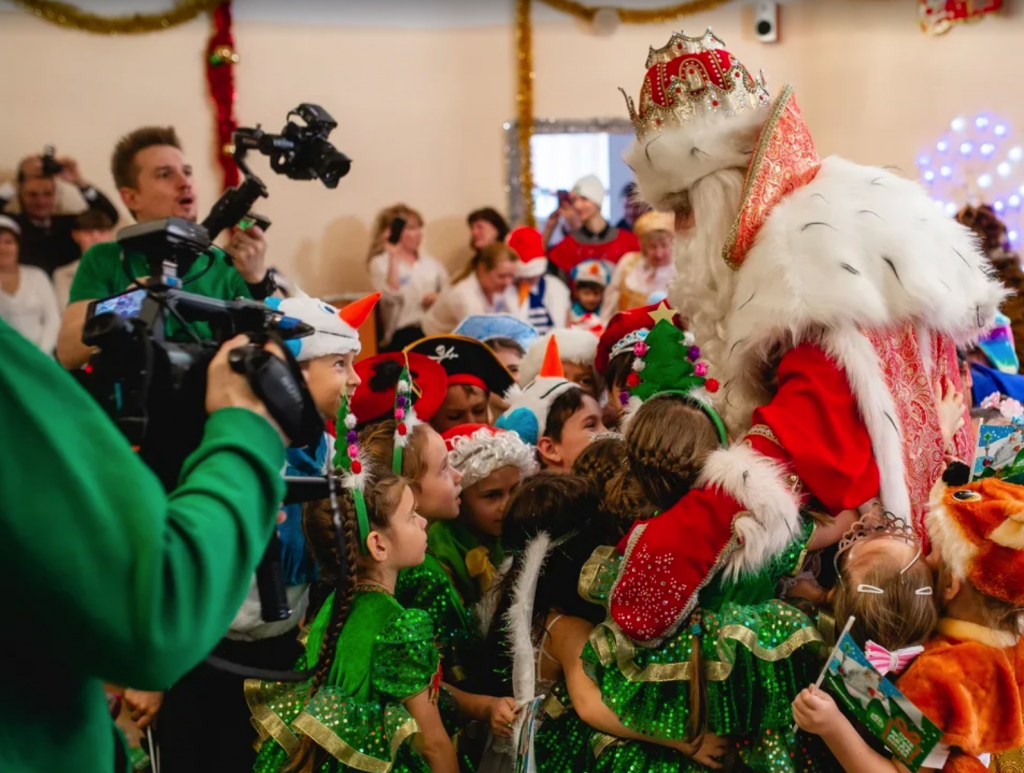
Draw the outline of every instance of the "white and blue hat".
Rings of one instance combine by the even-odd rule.
[[[524,352],[528,351],[532,343],[538,338],[538,334],[534,327],[510,314],[485,314],[469,316],[463,319],[453,333],[478,340],[484,343],[491,339],[502,337],[514,340],[521,346]]]
[[[287,316],[295,318],[315,329],[311,335],[284,341],[297,361],[302,362],[330,355],[358,354],[362,349],[358,329],[371,314],[381,294],[377,292],[349,304],[340,310],[316,298],[267,298],[265,304]]]

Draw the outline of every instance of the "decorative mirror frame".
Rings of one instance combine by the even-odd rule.
[[[519,121],[515,120],[502,124],[505,131],[505,153],[507,161],[507,185],[509,223],[516,224],[525,222],[526,198],[520,182],[521,159],[519,141]],[[593,119],[534,119],[533,126],[533,134],[592,134],[596,133],[619,134],[634,134],[634,128],[629,118],[597,118]]]

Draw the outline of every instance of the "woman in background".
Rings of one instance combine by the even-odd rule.
[[[441,292],[449,284],[449,275],[444,266],[431,256],[421,253],[424,221],[420,213],[404,204],[396,204],[381,211],[375,219],[373,237],[368,255],[368,268],[373,289],[383,293],[379,306],[382,320],[384,351],[399,351],[407,345],[423,337],[422,319],[425,313],[433,306]]]
[[[440,297],[423,319],[423,330],[427,336],[450,334],[467,316],[487,314],[512,313],[518,306],[518,296],[513,286],[518,260],[516,255],[503,244],[495,243],[474,256],[452,280],[452,285],[443,292]]]
[[[470,246],[473,251],[474,255],[478,255],[481,251],[495,243],[504,242],[509,233],[509,225],[503,216],[490,206],[472,211],[466,219],[470,229]]]
[[[60,327],[61,314],[53,286],[47,274],[39,267],[20,265],[19,256],[21,233],[19,225],[10,217],[0,215],[0,318],[51,357],[55,348]]]

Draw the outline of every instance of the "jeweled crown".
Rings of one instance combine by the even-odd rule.
[[[708,28],[702,37],[690,37],[676,32],[665,47],[658,49],[650,48],[646,66],[648,70],[643,83],[637,108],[629,95],[622,89],[637,137],[641,139],[649,133],[678,127],[695,118],[719,114],[730,115],[767,106],[770,100],[763,73],[755,80],[741,63],[724,49],[724,43]]]
[[[843,536],[839,543],[835,561],[838,567],[838,558],[859,541],[882,536],[896,538],[912,544],[918,544],[920,540],[914,530],[907,522],[888,511],[882,511],[876,508],[861,517]]]

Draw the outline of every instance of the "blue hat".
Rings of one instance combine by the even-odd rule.
[[[490,339],[502,337],[513,339],[526,351],[538,336],[537,331],[529,324],[509,314],[487,314],[483,315],[472,315],[463,319],[453,333],[478,340],[485,343]]]

